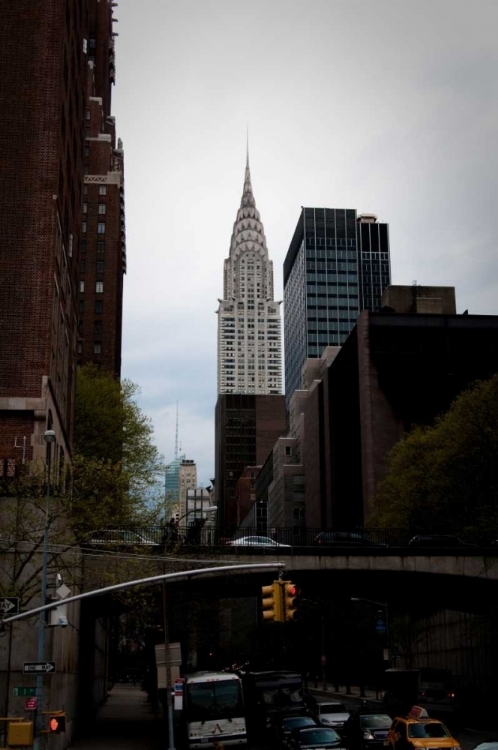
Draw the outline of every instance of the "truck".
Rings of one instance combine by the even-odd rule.
[[[249,671],[240,673],[242,680],[248,730],[251,739],[259,739],[283,716],[294,714],[301,714],[309,711],[310,703],[314,701],[303,689],[303,682],[301,676],[295,672],[283,671]]]
[[[430,710],[445,713],[453,712],[455,705],[455,683],[453,674],[450,670],[425,667],[410,669],[389,669],[385,671],[385,682],[384,703],[387,711],[392,714],[406,714],[414,704],[425,706]]]

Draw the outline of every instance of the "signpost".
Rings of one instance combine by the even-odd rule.
[[[4,616],[7,614],[14,615],[19,613],[20,599],[19,597],[0,597],[0,616]]]
[[[13,697],[31,697],[36,695],[36,686],[31,687],[22,686],[18,687],[13,687]]]
[[[39,674],[44,673],[48,674],[52,673],[56,671],[56,663],[52,661],[42,662],[44,661],[38,661],[34,662],[24,662],[23,673],[26,674],[33,674],[31,673]]]
[[[36,697],[30,697],[32,698],[27,698],[25,702],[25,710],[36,710],[38,707],[38,698]]]

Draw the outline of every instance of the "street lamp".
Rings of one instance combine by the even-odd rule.
[[[351,597],[351,601],[355,602],[359,602],[363,601],[374,605],[380,607],[384,608],[385,612],[386,635],[387,653],[387,660],[386,658],[388,669],[390,666],[390,641],[389,618],[389,613],[388,602],[381,602],[362,597],[360,598],[355,597]]]
[[[46,496],[45,519],[43,541],[42,566],[41,599],[41,606],[46,605],[46,597],[48,573],[48,544],[49,522],[50,490],[50,457],[49,446],[56,441],[56,434],[54,430],[45,430],[43,437],[47,445],[46,458],[46,471],[47,479]],[[34,741],[34,750],[39,750],[40,744],[40,737],[43,703],[43,673],[38,673],[36,679],[36,693],[38,697],[38,702],[36,735]],[[46,613],[44,610],[40,615],[38,633],[38,639],[37,660],[42,663],[44,659],[45,645]]]

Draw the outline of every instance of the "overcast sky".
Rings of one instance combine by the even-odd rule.
[[[199,481],[205,485],[213,475],[217,300],[222,294],[223,267],[243,186],[247,126],[249,130],[252,182],[275,271],[275,297],[282,300],[282,264],[302,206],[350,208],[373,213],[390,225],[392,283],[455,285],[459,312],[498,314],[497,192],[498,54],[496,31],[498,24],[498,0],[146,0],[121,0],[117,9],[117,78],[112,101],[119,135],[124,140],[128,271],[125,279],[123,373],[141,386],[140,406],[154,421],[157,445],[169,460],[174,454],[176,401],[179,405],[181,447],[198,465]]]

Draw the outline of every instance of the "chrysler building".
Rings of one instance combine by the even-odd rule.
[[[264,230],[253,194],[249,164],[249,157],[247,153],[243,192],[241,202],[233,228],[229,256],[224,262],[224,298],[219,300],[218,319],[218,393],[271,394],[282,394],[282,366],[280,302],[274,300],[273,283],[273,264],[269,259]]]

